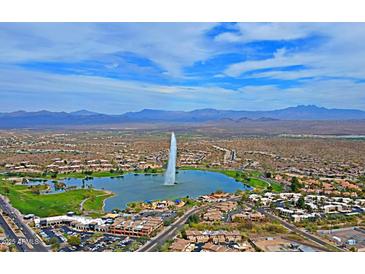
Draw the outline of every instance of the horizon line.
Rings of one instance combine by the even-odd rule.
[[[1,114],[26,113],[37,113],[41,112],[58,113],[63,113],[70,114],[80,112],[88,112],[96,114],[109,115],[122,115],[128,113],[136,113],[141,112],[147,110],[157,111],[176,112],[190,112],[200,110],[209,110],[226,111],[243,112],[241,111],[248,112],[267,112],[274,111],[283,110],[291,108],[308,107],[314,107],[319,109],[334,110],[344,110],[361,111],[365,111],[365,110],[361,109],[351,108],[330,108],[322,106],[311,104],[299,104],[301,105],[291,106],[281,108],[266,110],[248,110],[240,109],[242,110],[231,109],[205,108],[199,108],[188,110],[171,110],[167,109],[149,108],[144,108],[139,110],[131,111],[127,111],[119,113],[108,113],[95,111],[87,109],[80,109],[69,111],[62,110],[58,111],[54,111],[45,109],[35,110],[25,110],[23,109],[5,112],[0,111],[0,115]]]

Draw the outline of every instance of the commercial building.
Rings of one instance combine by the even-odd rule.
[[[189,230],[185,232],[188,239],[191,243],[204,243],[208,242],[219,243],[240,242],[242,241],[242,237],[239,231],[205,231]]]
[[[159,217],[144,217],[139,220],[135,220],[122,218],[117,218],[114,222],[109,228],[109,232],[115,234],[127,236],[138,237],[144,236],[147,237],[151,236],[152,233],[157,230],[163,226],[163,219]]]

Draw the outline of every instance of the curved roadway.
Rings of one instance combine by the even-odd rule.
[[[185,213],[184,215],[179,218],[172,224],[159,233],[159,234],[146,243],[146,244],[136,251],[141,252],[151,252],[156,251],[159,246],[163,244],[166,240],[173,238],[177,233],[183,226],[185,224],[189,217],[206,208],[206,206],[203,207],[193,208]]]

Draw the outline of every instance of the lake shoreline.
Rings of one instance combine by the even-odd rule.
[[[62,182],[66,184],[66,188],[62,190],[54,189],[46,195],[52,195],[57,193],[68,192],[79,189],[91,189],[105,191],[113,195],[104,199],[103,204],[103,211],[109,211],[115,208],[125,209],[128,203],[133,202],[149,200],[176,199],[187,197],[196,198],[220,190],[227,192],[233,193],[238,190],[247,191],[253,190],[251,186],[238,181],[231,177],[221,173],[207,170],[180,170],[177,174],[177,179],[180,183],[168,187],[164,185],[164,178],[163,174],[154,174],[128,173],[123,176],[113,177],[97,177],[87,180],[76,178],[68,178]],[[32,180],[31,184],[37,184],[41,183],[52,184],[52,180],[41,179],[39,182]]]

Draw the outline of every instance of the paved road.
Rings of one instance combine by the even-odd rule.
[[[22,231],[22,232],[26,238],[26,239],[33,247],[32,249],[27,246],[28,245],[22,244],[23,251],[43,252],[47,252],[48,250],[39,239],[36,235],[34,231],[29,228],[23,221],[21,216],[19,216],[11,206],[12,205],[8,204],[0,195],[0,207],[13,221]],[[17,236],[18,240],[22,240],[18,237]]]
[[[173,238],[179,231],[187,221],[190,216],[206,209],[212,205],[205,205],[205,206],[194,208],[188,211],[171,225],[165,229],[139,249],[138,252],[150,252],[154,251],[167,240]],[[238,201],[241,199],[239,198],[230,198],[232,199],[227,199],[227,201]]]
[[[179,230],[186,222],[190,216],[208,207],[209,206],[203,206],[205,207],[195,208],[187,212],[170,226],[161,232],[155,237],[153,238],[137,251],[140,252],[150,252],[154,251],[167,240],[173,238],[177,234]],[[286,228],[322,246],[328,251],[334,251],[327,248],[330,244],[333,248],[338,251],[344,251],[337,247],[332,245],[318,237],[314,236],[314,235],[300,229],[294,225],[284,220],[269,212],[263,208],[259,208],[258,211],[263,214],[269,217],[270,219],[275,220],[282,224]],[[251,207],[253,205],[248,204],[246,204]],[[236,199],[229,199],[232,200],[238,200]]]
[[[0,213],[0,225],[4,230],[5,234],[12,243],[14,243],[18,251],[27,251],[28,247],[23,243],[21,242],[19,237],[14,233],[6,221]]]
[[[173,238],[179,231],[183,226],[185,224],[189,217],[198,212],[205,209],[207,206],[202,207],[194,208],[188,211],[171,225],[165,229],[139,249],[138,252],[151,252],[156,251],[159,246],[163,244],[166,240]]]
[[[263,208],[259,208],[258,211],[263,214],[264,214],[270,218],[270,219],[275,220],[279,222],[288,229],[296,233],[301,235],[310,240],[324,247],[329,251],[334,251],[329,249],[326,247],[330,245],[338,251],[343,251],[343,250],[337,247],[332,245],[316,236],[300,229],[294,225],[286,221],[267,211]]]

